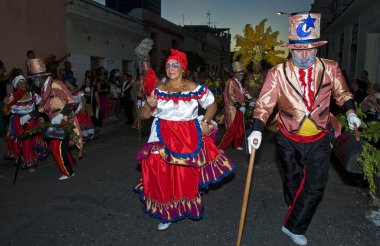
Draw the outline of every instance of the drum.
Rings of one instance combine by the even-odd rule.
[[[350,133],[344,133],[338,136],[333,145],[333,152],[339,161],[346,171],[350,173],[357,174],[363,174],[363,168],[361,164],[357,160],[358,156],[362,153],[362,146],[361,142],[356,141],[354,135]]]

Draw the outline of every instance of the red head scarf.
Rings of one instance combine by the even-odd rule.
[[[170,60],[172,59],[178,61],[180,64],[183,70],[186,72],[186,70],[188,63],[187,58],[185,53],[178,50],[172,49],[171,48],[171,53],[167,59],[166,58],[166,63]]]

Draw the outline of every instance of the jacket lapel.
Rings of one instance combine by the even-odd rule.
[[[323,61],[318,58],[317,57],[317,61],[315,65],[314,78],[315,92],[314,97],[314,101],[315,101],[317,97],[323,82],[324,78],[325,69],[325,65],[324,65]]]
[[[284,71],[287,82],[290,86],[295,92],[296,94],[304,100],[303,96],[302,95],[302,91],[298,82],[292,62],[289,60],[285,63],[284,64]]]

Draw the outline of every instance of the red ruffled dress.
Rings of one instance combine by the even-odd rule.
[[[210,184],[219,182],[234,171],[235,166],[229,158],[215,146],[213,139],[209,136],[203,136],[198,118],[198,106],[206,108],[215,100],[211,91],[204,85],[200,85],[194,91],[170,94],[155,88],[154,93],[158,100],[157,107],[153,113],[154,119],[148,143],[141,148],[137,155],[137,160],[142,166],[142,177],[134,188],[136,192],[140,193],[141,199],[144,204],[144,212],[153,217],[158,218],[164,223],[172,222],[186,218],[197,220],[203,218],[203,207],[201,195],[202,190],[207,189]]]
[[[20,152],[20,144],[22,140],[22,154],[21,156],[20,169],[23,170],[35,167],[37,166],[38,161],[46,159],[49,154],[49,150],[47,144],[42,138],[41,134],[34,135],[23,140],[22,137],[26,132],[32,130],[42,123],[39,120],[31,119],[24,125],[21,124],[21,118],[24,116],[32,113],[40,102],[40,96],[34,93],[28,92],[30,96],[28,100],[18,100],[15,102],[11,102],[12,106],[9,105],[11,113],[10,122],[7,137],[8,152],[3,155],[4,160],[11,160],[17,162],[17,159]]]

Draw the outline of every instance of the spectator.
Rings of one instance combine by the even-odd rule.
[[[379,90],[375,85],[371,84],[368,87],[367,91],[368,95],[363,101],[360,106],[361,106],[362,111],[366,113],[367,117],[366,119],[367,121],[376,120],[380,114],[380,94]]]
[[[372,84],[371,83],[368,78],[368,74],[369,75],[367,70],[363,70],[360,74],[360,79],[368,84]]]
[[[356,103],[360,104],[367,96],[367,83],[361,80],[357,79],[356,79],[352,81],[350,85],[350,88],[354,96],[354,99]]]
[[[56,55],[51,55],[46,58],[45,57],[45,61],[47,72],[51,73],[51,77],[52,77],[55,79],[59,78],[58,77],[57,70],[59,66],[60,63],[67,59],[70,55],[70,53],[67,53],[66,55],[57,60],[56,57]]]
[[[96,86],[94,85],[94,81],[92,77],[87,75],[85,77],[84,83],[81,88],[82,92],[83,90],[85,101],[86,99],[84,106],[86,110],[88,113],[89,117],[91,117],[92,121],[96,128],[97,126],[98,128],[98,118],[96,117],[96,113],[95,113],[99,107],[99,100]]]
[[[111,110],[110,114],[113,119],[117,119],[119,115],[120,111],[120,93],[121,95],[120,82],[121,78],[120,77],[120,73],[118,69],[115,69],[111,71],[111,74],[109,78],[110,92],[111,106]]]
[[[66,73],[67,74],[72,74],[70,75],[74,76],[73,71],[70,69],[72,69],[72,65],[70,61],[65,61],[64,66]]]
[[[97,79],[96,83],[99,100],[99,109],[98,126],[102,128],[102,121],[108,116],[111,109],[111,103],[109,99],[109,87],[107,81],[108,72],[103,68],[105,67],[101,67],[97,69]]]
[[[132,87],[135,83],[136,82],[132,79],[132,75],[128,74],[123,74],[123,80],[121,96],[121,101],[127,120],[126,124],[133,124],[134,122],[134,103],[132,99],[131,93]]]
[[[33,50],[28,50],[27,53],[27,59],[35,59],[35,51]]]

